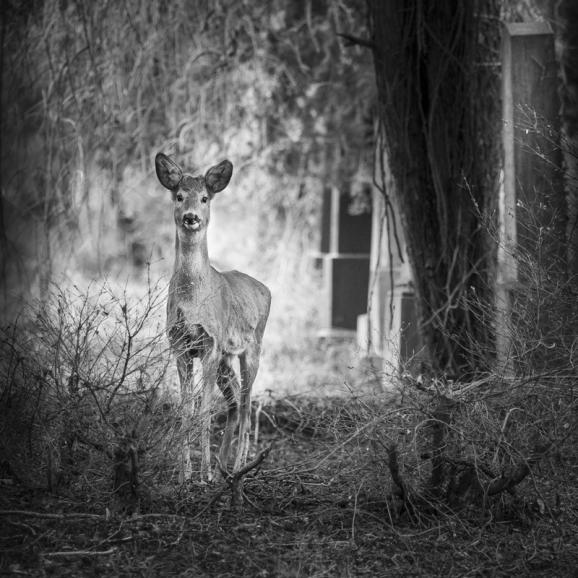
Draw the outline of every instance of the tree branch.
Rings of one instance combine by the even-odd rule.
[[[373,50],[375,49],[375,45],[372,41],[354,36],[344,33],[337,33],[337,37],[338,36],[344,39],[346,47],[350,47],[356,45]]]

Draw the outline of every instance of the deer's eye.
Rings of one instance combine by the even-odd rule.
[[[201,199],[202,204],[203,203],[207,203],[208,202],[208,198],[207,196],[203,196]]]
[[[184,197],[183,196],[181,193],[177,193],[176,198],[177,202],[182,202]]]

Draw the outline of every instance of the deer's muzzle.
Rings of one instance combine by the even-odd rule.
[[[201,223],[201,219],[198,215],[191,213],[187,213],[183,216],[182,220],[183,228],[191,230],[199,230]]]

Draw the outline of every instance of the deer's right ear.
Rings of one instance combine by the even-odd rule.
[[[175,190],[178,186],[181,180],[183,174],[181,168],[171,159],[162,153],[158,153],[155,158],[155,167],[157,176],[162,185],[169,190]]]

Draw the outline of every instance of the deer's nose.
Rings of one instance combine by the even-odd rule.
[[[184,226],[191,227],[198,227],[200,224],[202,219],[196,214],[191,212],[188,212],[183,215],[182,220]]]

